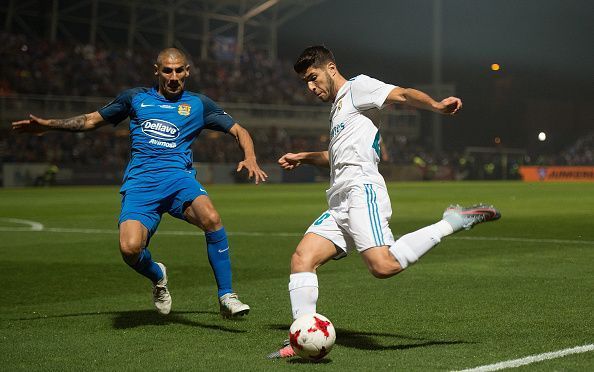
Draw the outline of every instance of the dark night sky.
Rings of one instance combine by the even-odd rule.
[[[464,113],[458,118],[444,120],[444,140],[453,147],[490,144],[494,136],[501,136],[504,146],[528,146],[535,138],[535,131],[542,129],[553,134],[551,146],[564,147],[579,135],[594,130],[594,0],[443,0],[443,32],[442,37],[443,81],[456,83],[457,94],[465,101]],[[403,86],[425,84],[431,81],[432,35],[433,29],[432,0],[327,0],[286,23],[279,32],[279,54],[292,62],[305,46],[322,43],[333,50],[340,68],[347,77],[363,73]],[[503,68],[495,74],[489,67],[492,62],[498,62]]]

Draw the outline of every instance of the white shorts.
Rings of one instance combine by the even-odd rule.
[[[392,212],[389,196],[386,189],[377,185],[366,184],[352,186],[335,194],[329,202],[329,209],[313,222],[306,232],[319,235],[331,241],[346,254],[354,249],[360,252],[373,247],[382,246],[390,246],[395,242],[389,224]]]

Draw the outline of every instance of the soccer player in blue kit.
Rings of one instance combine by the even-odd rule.
[[[128,265],[153,283],[153,301],[158,312],[163,315],[170,313],[172,300],[167,286],[168,280],[165,266],[161,263],[153,261],[148,246],[151,236],[155,233],[163,213],[167,212],[174,217],[184,220],[202,229],[205,233],[209,261],[217,283],[220,311],[224,317],[242,316],[249,312],[250,306],[241,302],[232,288],[232,277],[227,236],[219,215],[203,186],[195,178],[196,173],[192,166],[191,144],[204,128],[228,133],[234,136],[244,153],[244,160],[238,164],[237,171],[247,169],[250,178],[254,178],[256,184],[265,181],[268,176],[257,164],[253,143],[250,134],[208,97],[184,90],[184,83],[189,74],[190,67],[183,52],[175,48],[168,48],[160,51],[155,66],[155,74],[158,78],[158,86],[151,88],[134,88],[122,92],[111,102],[97,111],[66,119],[43,119],[30,114],[30,119],[12,122],[12,129],[17,132],[41,133],[51,130],[74,131],[89,131],[108,124],[116,125],[129,117],[130,121],[131,155],[120,191],[122,198],[122,206],[119,221],[119,243],[122,257]]]

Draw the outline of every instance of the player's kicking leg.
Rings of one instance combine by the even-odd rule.
[[[223,317],[228,318],[243,316],[248,314],[250,310],[250,306],[242,302],[232,288],[232,278],[231,263],[229,253],[229,245],[226,232],[223,226],[219,215],[207,195],[200,195],[194,199],[190,205],[184,210],[184,216],[186,220],[205,231],[208,258],[215,277],[218,289],[219,304],[220,312]]]
[[[415,263],[426,253],[440,242],[442,238],[462,230],[468,230],[480,223],[488,222],[498,220],[501,216],[500,212],[492,206],[481,204],[468,207],[462,207],[458,205],[448,207],[444,212],[442,220],[434,224],[405,235],[398,239],[394,244],[389,247],[389,251],[397,260],[401,269],[405,269],[410,265]]]
[[[381,279],[392,277],[416,262],[425,254],[439,243],[442,238],[462,230],[468,230],[480,223],[494,221],[500,218],[501,214],[492,206],[480,204],[470,207],[462,207],[458,205],[448,207],[445,211],[441,221],[405,235],[389,246],[380,246],[362,250],[361,255],[369,270],[376,277]]]
[[[172,301],[167,285],[168,280],[165,266],[161,263],[153,261],[150,252],[146,246],[148,239],[148,231],[144,225],[139,221],[135,220],[128,220],[120,222],[120,251],[125,262],[132,268],[140,274],[148,278],[153,283],[153,299],[154,305],[158,312],[164,316],[170,313]]]
[[[291,272],[289,284],[289,293],[291,302],[293,319],[296,319],[302,315],[316,312],[316,305],[318,297],[318,281],[316,273],[316,269],[337,255],[337,250],[333,242],[328,239],[313,233],[307,233],[299,244],[291,259]],[[294,357],[295,353],[286,339],[281,348],[267,356],[270,359]]]

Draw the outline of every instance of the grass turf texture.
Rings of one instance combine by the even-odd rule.
[[[219,317],[214,280],[207,260],[204,238],[190,225],[166,215],[151,243],[152,257],[167,264],[173,301],[172,314],[163,318],[153,310],[149,282],[127,267],[119,257],[116,225],[120,202],[116,187],[0,189],[0,265],[2,276],[2,300],[0,304],[0,365],[2,370],[422,370],[447,370],[468,368],[593,343],[594,237],[593,220],[594,184],[530,184],[510,182],[477,183],[399,183],[388,185],[394,211],[391,227],[398,236],[437,221],[450,201],[466,204],[482,201],[493,203],[502,211],[503,219],[448,238],[407,271],[386,281],[372,278],[356,253],[338,262],[332,261],[319,270],[320,296],[318,311],[331,319],[337,329],[337,344],[328,358],[319,364],[302,363],[298,360],[267,360],[263,357],[281,344],[290,323],[290,306],[287,289],[290,256],[305,228],[325,210],[324,184],[210,186],[208,190],[230,234],[235,289],[253,309],[247,318],[227,321]],[[528,365],[519,370],[594,370],[594,352]],[[45,224],[45,232],[16,231],[25,227],[5,218],[32,220]]]

